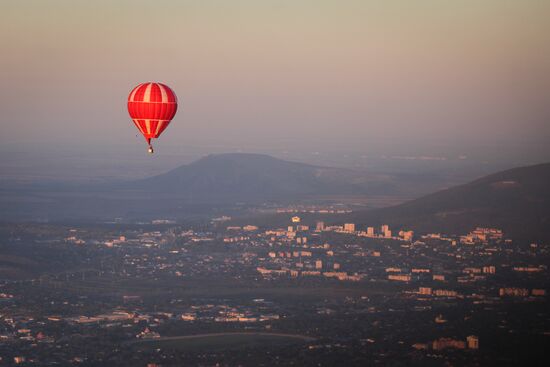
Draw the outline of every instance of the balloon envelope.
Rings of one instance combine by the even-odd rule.
[[[134,123],[150,145],[151,138],[158,138],[167,127],[177,111],[177,98],[174,92],[167,86],[161,83],[147,82],[149,83],[143,83],[135,87],[130,93],[128,99],[128,111]]]

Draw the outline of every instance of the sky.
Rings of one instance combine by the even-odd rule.
[[[443,154],[467,155],[469,151],[489,147],[490,154],[506,154],[541,161],[550,159],[550,63],[550,2],[543,0],[414,1],[322,0],[140,1],[6,0],[0,1],[0,143],[3,155],[64,149],[67,154],[93,154],[95,149],[140,154],[147,148],[127,114],[126,102],[129,91],[140,82],[157,81],[169,84],[179,97],[180,111],[156,144],[158,152],[184,153],[191,151],[283,151],[299,147],[312,152],[353,151],[376,155]]]

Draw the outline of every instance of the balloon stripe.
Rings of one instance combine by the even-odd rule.
[[[163,103],[167,103],[168,101],[168,97],[165,86],[159,83],[158,85],[161,93],[161,102]]]
[[[161,128],[164,123],[164,121],[160,121],[160,119],[157,123],[155,131],[155,136],[157,137],[159,133],[160,128]]]
[[[146,88],[144,94],[142,101],[143,102],[147,102],[147,103],[151,101],[151,95],[152,83],[148,83]]]
[[[131,93],[129,98],[130,99],[128,100],[133,102],[135,97],[135,95],[139,87],[139,86],[135,88],[134,88]]]

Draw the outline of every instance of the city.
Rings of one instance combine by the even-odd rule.
[[[464,234],[417,233],[384,225],[376,228],[354,223],[327,225],[320,220],[307,226],[298,215],[289,214],[287,228],[231,225],[230,216],[215,219],[197,229],[183,227],[166,220],[153,220],[150,224],[81,226],[73,227],[43,224],[2,227],[4,272],[11,272],[11,279],[0,283],[1,363],[48,365],[68,363],[84,365],[134,365],[139,361],[149,361],[149,366],[183,363],[211,365],[238,362],[243,365],[329,365],[336,362],[348,365],[383,364],[396,360],[406,364],[453,363],[518,363],[529,354],[542,352],[550,330],[550,316],[547,295],[550,248],[545,244],[513,242],[497,228],[475,228]],[[231,336],[237,345],[216,349],[216,338]],[[24,264],[19,252],[33,253],[34,259]],[[42,257],[49,259],[49,265],[41,262]],[[183,343],[191,338],[196,344]]]

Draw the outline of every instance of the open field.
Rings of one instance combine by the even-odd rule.
[[[131,343],[134,347],[152,349],[163,348],[194,351],[203,349],[214,350],[237,349],[252,347],[259,347],[267,345],[273,346],[276,345],[280,346],[305,343],[315,340],[314,338],[302,335],[294,334],[247,332],[234,332],[230,333],[218,333],[191,335],[140,340]]]
[[[388,295],[400,292],[403,288],[402,284],[388,283],[340,283],[335,281],[331,284],[308,281],[300,284],[276,283],[266,281],[257,286],[251,286],[225,279],[195,280],[185,280],[181,281],[145,279],[135,280],[122,279],[115,277],[92,277],[83,281],[77,278],[68,281],[58,280],[43,281],[40,285],[35,282],[34,287],[50,288],[91,295],[98,294],[116,296],[123,296],[127,295],[145,297],[158,297],[162,296],[195,298],[214,297],[227,299],[246,298],[269,298],[273,300],[281,299],[286,301],[295,300],[321,300],[327,298],[359,297],[366,295]]]

